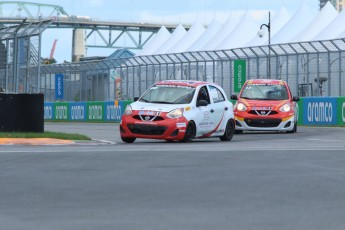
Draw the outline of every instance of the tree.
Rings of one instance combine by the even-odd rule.
[[[53,64],[57,63],[56,59],[54,58],[48,59],[50,58],[42,58],[42,64]]]

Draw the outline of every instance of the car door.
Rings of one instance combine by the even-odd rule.
[[[223,133],[224,132],[224,128],[227,121],[225,121],[225,114],[227,107],[226,109],[225,102],[225,98],[223,94],[217,87],[210,85],[208,87],[211,100],[211,104],[209,105],[210,113],[210,120],[212,120],[213,125],[213,129],[209,132],[213,132],[209,135],[218,135]]]
[[[202,86],[197,93],[196,107],[197,113],[195,118],[196,128],[197,126],[196,135],[198,137],[200,137],[208,133],[212,130],[214,126],[213,121],[209,118],[211,118],[210,103],[210,99],[208,90],[206,86]],[[206,104],[202,105],[200,105],[200,101],[207,102]]]

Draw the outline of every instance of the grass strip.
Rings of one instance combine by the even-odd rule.
[[[52,132],[46,131],[48,132],[38,133],[34,133],[10,132],[0,132],[0,138],[51,138],[67,140],[91,140],[91,138],[85,135],[76,134],[62,133],[56,132]]]

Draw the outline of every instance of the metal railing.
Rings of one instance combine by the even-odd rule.
[[[137,56],[129,58],[107,59],[99,61],[90,61],[74,63],[67,63],[54,65],[30,66],[30,70],[33,76],[37,76],[38,91],[44,93],[46,101],[56,101],[55,74],[63,74],[63,85],[64,97],[58,101],[100,101],[117,99],[122,100],[132,99],[136,96],[140,96],[149,86],[160,80],[174,79],[212,81],[223,87],[228,97],[234,93],[234,60],[246,60],[246,79],[264,78],[281,79],[287,81],[293,94],[297,96],[345,96],[345,39],[336,39],[334,40],[292,43],[267,46],[250,47],[227,50],[191,52],[145,56]],[[268,70],[268,62],[269,58],[271,70]]]
[[[40,85],[38,72],[40,72],[41,54],[41,34],[49,25],[52,21],[43,21],[34,23],[30,22],[26,22],[24,18],[20,24],[15,23],[9,27],[0,27],[0,87],[2,91],[13,93],[35,93],[39,92],[38,87]]]
[[[246,60],[246,67],[247,79],[265,78],[280,79],[287,81],[293,94],[297,96],[345,96],[345,39],[334,39],[336,40],[279,44],[268,46],[250,47],[227,50],[191,52],[145,56],[136,56],[131,58],[115,59],[107,59],[100,61],[72,63],[42,66],[40,74],[42,83],[40,89],[46,96],[46,101],[54,101],[55,84],[54,79],[55,74],[60,73],[64,74],[64,101],[97,101],[119,99],[125,100],[140,96],[146,89],[157,81],[171,79],[198,80],[215,82],[223,87],[228,97],[233,94],[234,72],[234,60]],[[271,71],[268,70],[268,61],[270,57]],[[269,49],[271,49],[269,57]]]

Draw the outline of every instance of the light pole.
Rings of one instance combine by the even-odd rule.
[[[271,59],[270,61],[271,55],[271,46],[270,48],[271,42],[271,21],[270,10],[269,12],[269,19],[268,24],[262,24],[260,27],[260,32],[259,30],[258,35],[260,38],[263,37],[264,32],[263,31],[263,26],[265,26],[268,30],[268,77],[270,80],[271,76]]]

